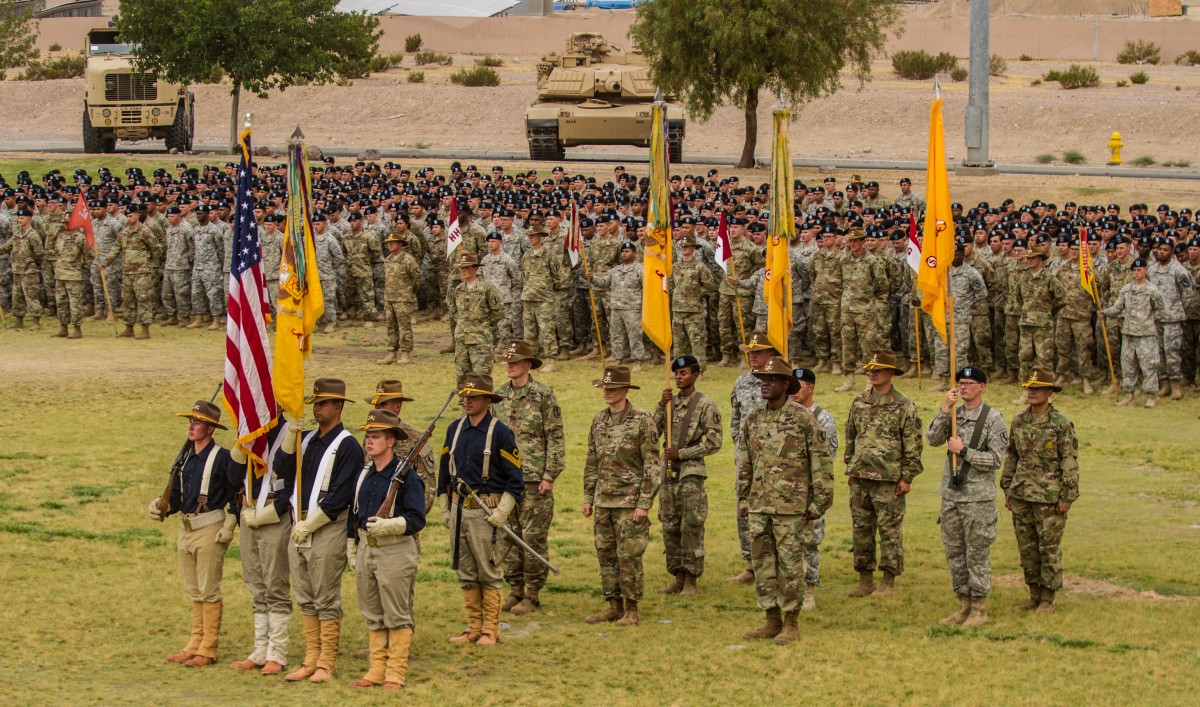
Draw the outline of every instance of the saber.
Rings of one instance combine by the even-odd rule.
[[[527,553],[550,570],[556,575],[560,575],[560,570],[553,565],[550,561],[536,552],[506,524],[501,527],[511,541],[519,546]],[[486,517],[490,517],[495,511],[486,505],[473,489],[460,479],[457,481],[459,496],[467,495],[476,502],[478,506],[484,510]]]

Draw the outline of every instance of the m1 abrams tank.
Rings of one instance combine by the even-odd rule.
[[[642,54],[612,45],[602,35],[595,33],[574,33],[567,38],[565,54],[553,53],[542,57],[537,67],[538,85],[537,101],[527,110],[526,125],[531,159],[549,161],[564,160],[565,148],[583,145],[627,145],[641,147],[649,147],[651,120],[651,106],[657,91],[652,82]],[[685,125],[681,109],[677,108],[668,114],[667,126],[669,159],[673,163],[681,162]]]

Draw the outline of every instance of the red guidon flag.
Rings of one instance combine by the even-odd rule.
[[[717,242],[715,246],[714,253],[715,260],[717,264],[723,271],[728,272],[728,263],[732,258],[727,218],[725,212],[721,211],[719,214],[719,224],[717,234]]]
[[[82,228],[85,234],[87,245],[89,249],[94,248],[95,242],[92,221],[85,197],[85,193],[81,192],[72,211],[66,226],[66,230],[70,231]]]
[[[463,238],[462,230],[459,223],[457,198],[451,200],[448,219],[450,222],[445,225],[445,230],[447,241],[447,256],[452,257],[455,251],[462,242]],[[450,263],[452,268],[456,265]]]

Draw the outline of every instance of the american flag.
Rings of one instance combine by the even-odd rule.
[[[236,423],[237,447],[247,453],[255,475],[262,476],[266,472],[264,458],[268,448],[266,433],[276,424],[276,406],[271,374],[271,355],[266,327],[270,314],[269,299],[264,285],[260,243],[253,208],[252,177],[250,171],[250,132],[247,128],[240,136],[242,156],[238,170],[237,189],[233,227],[234,239],[229,275],[228,314],[226,329],[226,351],[224,373],[224,403]]]

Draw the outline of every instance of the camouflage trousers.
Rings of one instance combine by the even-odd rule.
[[[492,329],[493,338],[498,346],[502,346],[514,339],[519,338],[516,334],[517,331],[516,322],[518,310],[513,302],[504,302],[505,317]]]
[[[1156,338],[1151,336],[1135,336],[1125,335],[1123,339],[1121,354],[1121,387],[1124,392],[1131,393],[1135,392],[1139,371],[1142,378],[1143,391],[1149,394],[1156,394],[1159,387],[1159,377],[1158,373],[1160,362],[1158,342]]]
[[[1086,379],[1095,378],[1095,370],[1092,359],[1095,344],[1090,320],[1071,320],[1059,318],[1055,334],[1055,345],[1057,360],[1056,374],[1061,377],[1070,375],[1073,367],[1078,374]]]
[[[749,297],[739,297],[722,294],[720,297],[718,313],[721,349],[725,353],[738,357],[738,345],[744,342],[744,338],[750,334],[750,325],[753,319],[753,299]],[[740,314],[738,307],[738,301],[740,301]]]
[[[843,370],[852,371],[857,369],[858,365],[870,359],[871,353],[883,339],[884,326],[875,310],[861,313],[842,314],[840,334],[841,340],[841,358]]]
[[[710,350],[716,353],[720,353],[721,332],[719,324],[720,298],[719,294],[713,294],[705,299],[705,307],[707,314],[707,344]]]
[[[357,275],[348,277],[347,288],[348,306],[350,310],[355,312],[358,318],[370,321],[376,319],[377,311],[375,303],[375,294],[373,277],[369,275]]]
[[[662,527],[666,567],[669,574],[674,575],[685,572],[697,578],[703,574],[705,550],[704,545],[705,525],[708,513],[708,499],[703,476],[690,475],[673,482],[667,481],[661,485],[658,517]]]
[[[897,576],[904,571],[904,555],[902,529],[906,506],[906,496],[896,496],[897,483],[893,481],[875,481],[857,478],[850,478],[850,506],[852,522],[852,540],[855,570],[859,572],[873,572],[877,566],[881,571]],[[876,564],[876,534],[879,538],[879,558]]]
[[[1056,512],[1056,504],[1036,503],[1010,498],[1014,529],[1022,568],[1026,584],[1035,584],[1050,590],[1057,590],[1062,588],[1062,568],[1061,545],[1067,516]]]
[[[574,292],[571,311],[573,338],[573,342],[577,345],[586,345],[594,342],[596,330],[593,323],[590,299],[587,288],[576,288]]]
[[[322,289],[323,303],[324,312],[318,322],[319,325],[336,323],[338,318],[339,304],[338,292],[340,288],[336,278],[332,277],[320,277]]]
[[[181,270],[170,270],[165,272],[162,287],[162,301],[168,316],[176,316],[187,319],[191,314],[191,272]]]
[[[549,559],[548,536],[554,513],[554,497],[552,491],[542,494],[538,493],[538,482],[526,482],[522,500],[509,519],[509,526],[535,551],[543,557]],[[547,568],[516,544],[506,542],[504,568],[504,579],[512,587],[523,587],[529,591],[539,591],[546,584]]]
[[[572,315],[575,291],[572,287],[564,290],[555,290],[554,294],[557,304],[555,311],[555,325],[559,348],[569,350],[574,347],[574,328]]]
[[[1168,381],[1182,381],[1182,359],[1181,355],[1183,341],[1182,322],[1158,322],[1157,327],[1162,362],[1160,367],[1161,377]]]
[[[700,363],[702,371],[707,367],[706,357],[707,345],[707,330],[704,312],[672,312],[672,357],[676,358],[688,354],[694,355]]]
[[[384,311],[385,307],[385,300],[384,293],[386,284],[383,264],[381,262],[372,264],[372,282],[374,294],[374,300],[377,310]]]
[[[1040,367],[1052,370],[1055,359],[1054,342],[1054,328],[1050,326],[1032,326],[1020,325],[1019,351],[1020,371],[1021,378],[1026,378],[1034,367]]]
[[[350,278],[348,268],[344,265],[337,269],[336,276],[337,287],[336,288],[337,306],[344,312],[348,311],[349,305],[348,299]],[[228,278],[224,278],[226,282]]]
[[[970,324],[970,335],[971,353],[969,359],[973,365],[980,367],[987,371],[994,371],[993,340],[993,335],[991,319],[988,313],[972,314]]]
[[[273,316],[277,314],[279,297],[279,286],[277,278],[268,278],[266,286],[270,309]]]
[[[222,297],[222,272],[217,270],[195,270],[192,275],[191,286],[191,308],[193,314],[220,316],[225,312],[225,301]]]
[[[427,271],[427,287],[429,292],[430,304],[430,309],[436,312],[445,311],[446,307],[445,302],[446,302],[448,279],[448,273],[444,265],[440,268],[430,267]]]
[[[619,361],[629,360],[640,361],[646,359],[645,348],[643,344],[641,322],[642,312],[637,309],[611,309],[610,314],[610,340],[612,348],[612,355]]]
[[[139,272],[137,273],[127,273],[124,278],[122,286],[122,299],[124,303],[123,321],[128,327],[136,323],[146,327],[153,323],[156,300],[154,296],[154,276],[152,272]]]
[[[1005,326],[1004,354],[1008,370],[1023,370],[1020,360],[1020,328],[1019,324],[1020,314],[1005,314]]]
[[[806,578],[806,554],[811,532],[810,523],[800,515],[782,515],[758,513],[751,511],[748,518],[752,547],[751,555],[758,606],[765,611],[776,607],[784,612],[796,612],[803,597]]]
[[[27,315],[36,318],[42,316],[43,312],[41,302],[41,287],[40,274],[36,273],[29,274],[15,274],[13,280],[12,302],[11,313],[17,317],[23,317]]]
[[[925,316],[922,320],[926,328],[925,332],[927,340],[933,343],[933,352],[934,372],[937,376],[946,377],[955,372],[950,370],[949,353],[949,343],[943,340],[934,327],[931,318]],[[970,364],[969,351],[971,340],[970,316],[960,316],[956,314],[954,332],[955,354],[955,365],[958,370]]]
[[[103,277],[101,277],[98,262],[100,256],[97,252],[97,259],[91,264],[91,280],[95,303],[98,310],[107,308],[104,286],[107,282],[108,294],[114,308],[121,306],[122,279],[121,258],[117,259],[114,263],[105,269]]]
[[[820,556],[819,547],[825,536],[825,517],[823,516],[810,523],[810,537],[805,552],[805,562],[806,566],[805,579],[807,584],[814,586],[820,584]]]
[[[995,500],[968,502],[951,501],[943,498],[939,518],[942,542],[944,546],[953,589],[956,595],[982,598],[989,595],[991,588],[990,547],[995,541],[998,516]]]
[[[740,555],[743,561],[749,565],[751,559],[751,541],[747,514],[749,507],[748,502],[744,502],[739,499],[735,504],[735,513]],[[734,468],[738,468],[739,460],[739,453],[735,446],[734,455]],[[735,476],[734,485],[734,494],[737,499],[737,485]]]
[[[12,280],[11,259],[6,255],[0,257],[0,306],[7,311],[11,308],[11,296]]]
[[[1006,318],[1002,309],[991,309],[991,317],[993,352],[993,369],[997,372],[1010,368],[1007,356],[1006,345]]]
[[[491,375],[495,356],[492,342],[469,344],[455,341],[455,367],[457,383],[461,385],[468,373]]]
[[[643,593],[644,579],[642,557],[648,544],[649,517],[637,523],[633,519],[634,508],[615,508],[595,507],[593,511],[594,527],[594,540],[600,571],[602,590],[605,599],[619,599],[640,601]]]
[[[62,325],[81,326],[84,314],[84,294],[87,284],[81,280],[57,280],[55,284],[55,292],[57,315]]]
[[[412,317],[415,308],[407,302],[386,302],[383,310],[385,314],[389,351],[413,352],[413,340]]]
[[[816,357],[823,360],[827,359],[836,365],[841,359],[841,336],[840,305],[836,303],[831,305],[822,305],[813,303],[812,330],[812,344]]]
[[[55,279],[54,275],[56,259],[52,259],[49,257],[43,257],[41,276],[41,301],[43,308],[47,310],[47,316],[54,316],[56,312],[55,290],[54,287]]]
[[[1200,320],[1194,319],[1189,319],[1183,323],[1182,332],[1182,373],[1185,381],[1196,381],[1198,369],[1197,362],[1200,353]]]
[[[889,306],[889,315],[891,323],[891,345],[893,350],[899,354],[905,354],[910,351],[910,342],[913,332],[911,320],[912,310],[908,296],[896,296]]]
[[[546,301],[524,301],[524,314],[523,323],[525,338],[540,354],[542,358],[547,359],[557,357],[559,350],[557,336],[555,330],[555,301],[551,299]]]
[[[810,303],[806,300],[792,303],[793,328],[788,339],[789,352],[793,360],[798,360],[802,350],[809,347],[810,340],[808,336]]]

